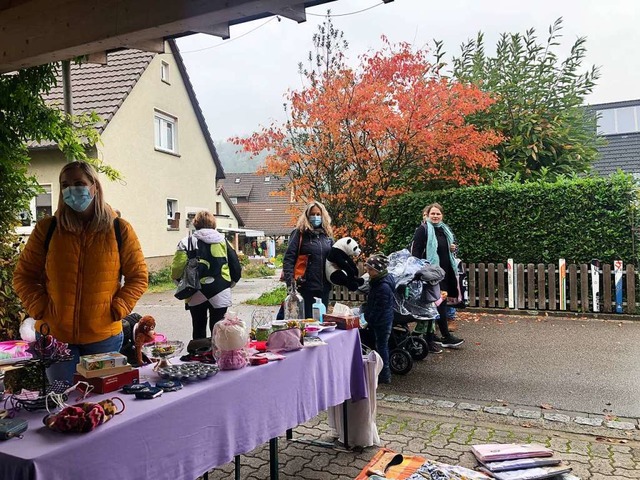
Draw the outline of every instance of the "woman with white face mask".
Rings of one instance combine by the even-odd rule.
[[[296,228],[291,234],[283,262],[284,279],[288,287],[292,284],[294,277],[294,269],[299,255],[308,255],[308,262],[303,276],[295,279],[297,289],[304,299],[305,313],[306,318],[312,318],[312,306],[316,297],[322,299],[322,303],[327,307],[330,292],[332,285],[325,276],[325,265],[327,256],[333,244],[331,219],[325,207],[319,202],[315,201],[308,204],[298,219]]]
[[[72,162],[65,165],[59,174],[60,190],[57,210],[54,216],[42,219],[36,225],[18,262],[14,275],[14,287],[25,309],[36,321],[36,331],[46,322],[50,332],[58,341],[68,343],[75,360],[52,365],[47,372],[50,379],[71,381],[80,355],[119,351],[123,340],[121,319],[128,315],[147,288],[148,278],[147,268],[137,236],[129,223],[116,215],[115,211],[105,202],[101,185],[97,173],[92,166],[84,162]]]

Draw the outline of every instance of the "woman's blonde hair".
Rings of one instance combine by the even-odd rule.
[[[105,202],[103,190],[96,171],[91,165],[85,162],[75,161],[65,165],[60,172],[59,177],[59,184],[64,173],[72,169],[80,169],[83,173],[95,187],[95,194],[92,205],[93,206],[87,207],[93,210],[93,217],[89,224],[89,229],[98,232],[105,232],[112,228],[113,220],[115,214],[110,206]],[[80,215],[65,203],[63,197],[62,188],[60,188],[56,217],[61,228],[76,233],[80,233],[83,229],[83,223]]]
[[[329,237],[333,237],[333,232],[331,224],[331,218],[323,204],[317,201],[313,201],[307,205],[304,211],[300,215],[297,222],[296,227],[300,232],[311,231],[314,229],[309,220],[310,211],[313,207],[317,207],[321,210],[322,224],[321,226]]]
[[[216,219],[213,213],[207,210],[201,210],[196,213],[193,222],[194,226],[196,230],[204,228],[209,228],[216,229]]]
[[[434,203],[427,205],[423,210],[423,215],[428,214],[432,208],[438,208],[443,215],[444,215],[444,211],[442,207],[439,203]]]

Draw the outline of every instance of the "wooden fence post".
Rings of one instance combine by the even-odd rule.
[[[588,269],[586,264],[580,264],[580,283],[581,287],[580,310],[584,313],[589,312],[589,284],[590,284],[589,280]]]
[[[545,290],[546,292],[545,272],[545,268],[544,264],[537,264],[538,296],[538,309],[543,310],[547,309]]]
[[[612,284],[611,265],[609,264],[602,265],[603,277],[603,312],[608,313],[612,311]]]
[[[535,310],[536,308],[535,273],[534,264],[530,263],[527,266],[527,299],[528,301],[527,308],[531,310]]]
[[[497,265],[498,295],[498,308],[505,308],[505,271],[504,264],[500,263]]]
[[[516,274],[517,282],[517,299],[519,308],[525,308],[525,292],[524,269],[524,264],[517,264]]]
[[[484,263],[479,263],[478,266],[478,306],[482,308],[486,306],[486,272]]]
[[[556,310],[557,306],[557,301],[558,295],[557,297],[556,280],[556,272],[554,264],[549,264],[547,269],[548,271],[548,282],[549,288],[548,292],[549,298],[549,310]]]
[[[495,284],[495,266],[493,263],[489,263],[487,272],[488,280],[487,284],[488,296],[488,308],[495,308],[496,293]]]
[[[636,300],[635,277],[635,269],[632,264],[628,264],[626,268],[627,306],[626,313],[631,314],[636,314]]]

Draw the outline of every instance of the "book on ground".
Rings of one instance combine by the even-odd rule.
[[[487,462],[480,462],[486,469],[492,472],[496,472],[531,468],[535,467],[552,466],[560,464],[561,460],[557,458],[544,457],[546,458],[525,458],[510,460]]]
[[[77,364],[76,371],[81,375],[86,378],[90,378],[103,377],[114,375],[128,371],[132,370],[133,368],[130,364],[115,367],[98,369],[99,370],[88,370],[81,365],[83,364]]]
[[[491,472],[484,467],[479,467],[480,470],[493,476],[497,480],[539,480],[552,478],[556,478],[561,475],[571,471],[571,467],[564,464],[554,466],[538,467],[516,470],[497,472]]]
[[[493,461],[509,460],[534,457],[545,457],[553,455],[553,451],[539,444],[482,444],[472,446],[472,452],[478,460],[482,463]]]

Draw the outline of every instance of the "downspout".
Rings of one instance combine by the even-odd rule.
[[[71,82],[70,61],[65,59],[62,63],[62,79],[63,89],[64,109],[67,119],[67,121],[71,122],[71,117],[73,114],[73,106],[72,87]],[[73,162],[75,159],[71,157],[67,158],[67,162]]]

